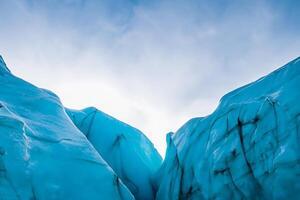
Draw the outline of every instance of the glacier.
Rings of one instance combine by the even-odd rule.
[[[8,70],[2,57],[0,57],[0,199],[8,200],[21,199],[131,199],[135,198],[123,181],[103,158],[87,138],[75,125],[66,112],[58,97],[53,93],[47,90],[38,88],[16,77]],[[133,184],[136,190],[146,190],[145,194],[151,199],[154,194],[151,183],[147,178],[160,166],[161,158],[153,146],[142,133],[116,120],[116,123],[120,123],[124,136],[128,137],[128,142],[122,144],[121,149],[116,149],[114,156],[123,156],[123,160],[130,163],[122,163],[123,169],[128,164],[128,169],[125,174],[121,174],[123,170],[119,171],[125,181]],[[123,149],[132,146],[132,151],[128,151],[131,155],[119,153]],[[105,155],[117,170],[121,167],[116,163],[122,160],[112,161]],[[106,136],[93,134],[96,138],[96,142]],[[141,173],[140,178],[133,174],[134,170]],[[134,165],[130,159],[134,160],[139,165]],[[107,138],[115,138],[108,134]],[[109,123],[114,123],[113,118]],[[143,196],[141,191],[138,196]]]
[[[152,179],[155,173],[161,165],[162,160],[160,155],[155,149],[152,143],[145,137],[141,131],[108,115],[93,107],[90,107],[83,110],[77,110],[67,109],[67,112],[74,123],[87,138],[104,159],[112,168],[130,190],[136,199],[147,200],[155,199],[155,192],[154,183]]]
[[[216,110],[209,116],[191,119],[174,134],[170,132],[167,136],[168,149],[162,166],[156,176],[156,185],[158,189],[156,200],[195,199],[300,199],[300,91],[300,58],[297,58],[281,68],[266,76],[254,82],[229,93],[222,98]]]
[[[222,97],[219,105],[211,115],[191,119],[175,133],[169,133],[166,138],[168,146],[164,160],[161,157],[149,139],[139,130],[93,107],[77,110],[65,108],[60,101],[58,96],[48,90],[39,88],[13,75],[0,55],[0,200],[28,200],[93,199],[113,200],[122,199],[155,200],[242,199],[300,199],[300,58],[295,59],[279,69],[256,81],[235,90]]]
[[[99,198],[104,199],[134,199],[133,195],[80,131],[76,127],[67,115],[57,96],[51,92],[34,86],[12,75],[7,68],[1,57],[0,76],[0,89],[1,93],[0,98],[0,198],[2,199],[95,199]]]

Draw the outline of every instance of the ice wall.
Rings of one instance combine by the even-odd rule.
[[[300,58],[297,58],[281,68],[266,76],[252,83],[231,92],[222,98],[220,104],[214,113],[206,117],[193,119],[189,121],[174,134],[169,134],[167,138],[168,148],[165,160],[157,175],[157,182],[158,191],[156,200],[195,199],[300,199],[300,66]]]
[[[153,185],[152,178],[155,173],[161,165],[162,161],[161,157],[152,144],[141,131],[110,116],[92,107],[90,107],[80,111],[67,109],[67,112],[74,123],[88,139],[91,143],[112,168],[130,190],[136,199],[145,200],[150,200],[155,198],[156,191]]]
[[[91,200],[96,199],[110,200],[121,199],[135,199],[131,193],[119,178],[82,133],[75,126],[66,113],[57,96],[50,92],[36,87],[12,75],[7,68],[2,58],[0,60],[0,200],[7,200],[22,199],[27,200],[35,199],[42,200],[52,200],[65,199],[80,200],[87,199]]]

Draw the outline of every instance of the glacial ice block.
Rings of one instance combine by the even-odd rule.
[[[153,185],[152,178],[154,174],[160,166],[162,161],[161,157],[152,144],[141,131],[126,124],[92,107],[80,111],[65,109],[76,126],[85,134],[88,139],[100,154],[107,162],[130,190],[136,199],[145,200],[150,200],[155,198],[155,189]]]
[[[238,89],[224,96],[215,112],[206,117],[191,119],[174,134],[169,134],[167,138],[168,148],[165,160],[156,177],[156,182],[158,189],[156,200],[198,199],[300,199],[300,58],[297,58],[281,68],[266,76],[256,81]]]
[[[105,200],[126,199],[134,199],[131,193],[114,172],[80,131],[76,127],[67,115],[57,96],[49,91],[38,88],[12,75],[7,68],[2,58],[0,60],[0,200],[13,200],[18,199],[27,200],[31,199],[46,200],[70,199],[75,200],[80,200],[85,199],[92,200],[101,199]]]

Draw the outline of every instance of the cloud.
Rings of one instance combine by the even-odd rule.
[[[0,1],[0,50],[11,69],[18,75],[39,86],[51,89],[59,95],[66,106],[78,108],[93,105],[114,116],[135,126],[145,132],[162,153],[165,148],[165,133],[176,129],[191,117],[207,115],[216,107],[220,97],[231,90],[268,73],[299,55],[300,29],[296,23],[300,16],[297,10],[297,2],[289,1],[279,3],[271,1],[216,1],[212,2],[191,0],[157,1],[70,1],[15,1]]]

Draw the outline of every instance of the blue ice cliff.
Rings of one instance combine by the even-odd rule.
[[[214,113],[206,117],[191,119],[174,134],[170,133],[167,137],[168,148],[164,162],[157,175],[157,184],[158,190],[156,200],[200,199],[300,199],[300,57],[267,76],[227,94],[221,99],[220,104]]]
[[[150,178],[161,163],[161,158],[151,143],[141,132],[102,113],[94,116],[95,120],[89,124],[83,123],[78,125],[82,132],[77,128],[66,112],[58,97],[50,91],[38,88],[12,75],[6,66],[1,56],[0,59],[0,200],[7,200],[22,199],[26,200],[35,199],[41,200],[64,199],[81,200],[86,199],[90,200],[99,199],[107,200],[118,199],[134,199],[133,193],[137,194],[137,199],[142,199],[146,195],[144,199],[154,199],[154,192]],[[118,144],[118,133],[123,137],[124,141],[119,140],[118,147],[109,147],[111,140]],[[80,112],[71,113],[73,120],[79,120],[81,116]],[[105,123],[107,119],[107,126],[103,125],[103,130],[95,123]],[[91,126],[90,137],[86,131],[85,126]],[[94,130],[94,126],[100,131],[98,136]],[[86,122],[90,119],[87,115]]]
[[[0,55],[0,200],[29,200],[33,199],[42,200],[122,200],[132,199],[145,200],[167,200],[250,199],[300,199],[300,58],[295,59],[283,67],[256,81],[229,93],[222,98],[216,110],[209,116],[191,119],[176,132],[167,135],[168,149],[163,163],[153,145],[142,132],[92,107],[81,110],[66,109],[55,94],[47,90],[39,88],[15,76],[9,71]]]
[[[162,161],[160,156],[153,146],[153,144],[138,130],[92,107],[79,111],[67,109],[67,112],[74,123],[81,131],[105,160],[112,168],[137,199],[148,200],[154,199],[155,195],[155,190],[153,180],[151,179],[160,166]]]

